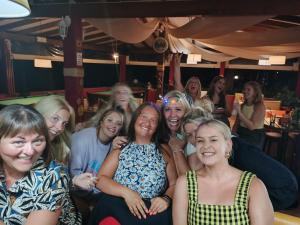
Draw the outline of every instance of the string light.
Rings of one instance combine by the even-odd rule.
[[[115,53],[112,54],[114,55],[112,55],[115,62],[116,63],[117,63],[119,59],[119,55],[116,51]]]
[[[117,50],[117,39],[115,42],[115,49],[113,43],[112,44],[113,52],[112,56],[116,64],[117,63],[119,62],[119,54]]]

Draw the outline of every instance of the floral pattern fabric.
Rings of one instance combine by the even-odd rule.
[[[57,209],[61,208],[62,212],[58,224],[63,225],[77,225],[81,224],[81,217],[76,211],[69,194],[69,177],[64,166],[53,161],[52,160],[47,167],[42,159],[39,159],[28,174],[14,183],[8,190],[7,188],[3,171],[0,171],[0,219],[6,224],[22,225],[26,223],[26,219],[32,211],[45,210],[54,211]]]
[[[148,144],[142,145],[134,143],[131,143],[124,148],[121,152],[119,158],[119,164],[113,179],[120,184],[125,186],[139,193],[142,198],[150,199],[161,195],[165,191],[167,184],[166,163],[161,152],[159,150],[155,144]]]

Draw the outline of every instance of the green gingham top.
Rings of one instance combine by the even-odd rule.
[[[248,196],[249,188],[251,181],[255,175],[251,173],[246,171],[242,173],[237,190],[235,196],[234,205],[214,205],[202,204],[198,203],[198,194],[197,175],[195,171],[190,171],[185,175],[187,176],[188,194],[189,199],[188,202],[188,225],[249,225],[248,208]]]

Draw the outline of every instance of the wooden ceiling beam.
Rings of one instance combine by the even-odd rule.
[[[4,32],[0,32],[0,39],[7,39],[21,42],[26,43],[37,43],[37,37],[33,36],[17,34],[13,33]],[[97,50],[105,52],[110,53],[112,52],[112,48],[104,45],[100,46],[101,45],[95,45],[88,43],[87,44],[83,43],[83,49]],[[52,45],[58,47],[63,47],[63,41],[58,39],[48,38],[47,39],[45,44]]]
[[[37,37],[35,36],[24,35],[12,33],[4,32],[0,32],[0,39],[6,39],[13,40],[26,43],[37,43]],[[55,39],[51,39],[47,38],[47,42],[44,44],[48,44],[56,46],[63,46],[63,41]]]
[[[71,4],[65,3],[48,3],[32,4],[31,7],[32,12],[30,17],[59,17],[72,14],[83,18],[125,18],[148,17],[176,17],[181,16],[204,15],[229,16],[252,15],[300,15],[300,0],[285,0],[284,2],[281,0],[253,0],[249,1],[233,0],[221,1],[217,0],[203,1],[194,0],[186,1],[179,1],[135,2],[102,2],[78,3]]]

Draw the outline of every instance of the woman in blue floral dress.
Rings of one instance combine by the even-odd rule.
[[[160,113],[156,106],[149,103],[145,103],[140,106],[132,116],[132,120],[129,126],[128,138],[129,142],[121,151],[112,151],[103,164],[98,174],[98,180],[97,186],[103,193],[97,205],[94,209],[91,216],[90,224],[97,224],[107,217],[114,217],[121,225],[150,224],[163,224],[165,225],[172,224],[171,211],[171,201],[173,196],[174,186],[177,176],[175,166],[169,150],[167,146],[163,146],[158,143],[158,131],[157,127],[160,122]]]

